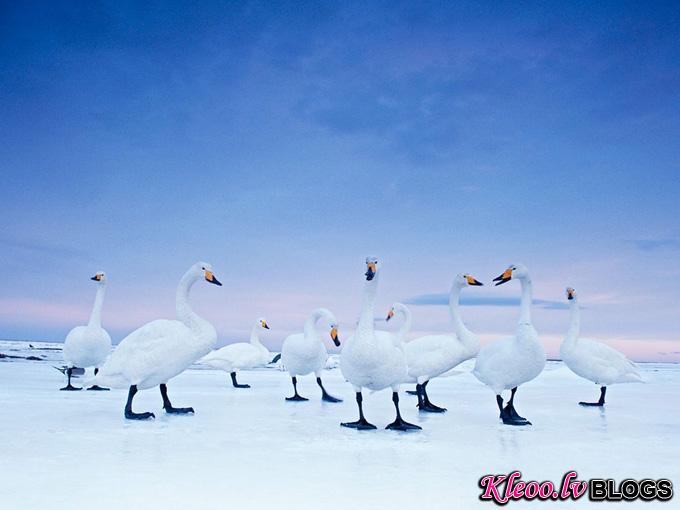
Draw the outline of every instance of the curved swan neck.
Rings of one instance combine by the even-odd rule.
[[[362,305],[362,309],[358,325],[358,329],[368,332],[374,332],[374,307],[378,283],[379,273],[376,273],[372,280],[365,282]]]
[[[576,342],[580,333],[580,310],[577,299],[573,299],[569,301],[570,315],[570,322],[569,329],[567,335],[567,341]]]
[[[206,321],[193,312],[188,299],[189,293],[193,284],[199,279],[190,269],[181,279],[178,285],[176,295],[176,310],[177,318],[193,331],[196,333],[202,333]]]
[[[97,290],[94,305],[89,320],[88,325],[91,326],[101,327],[101,313],[104,297],[105,292],[106,284],[105,282],[99,282]]]
[[[259,321],[257,321],[253,326],[252,331],[251,329],[250,342],[251,344],[257,346],[262,346],[262,345],[259,338],[259,330],[261,326],[260,325]]]
[[[520,279],[522,292],[521,297],[519,325],[532,325],[531,317],[532,295],[532,283],[530,278],[528,277]]]
[[[450,291],[449,308],[451,319],[453,323],[456,334],[461,338],[470,333],[468,329],[465,326],[459,314],[459,306],[460,294],[463,288],[455,282],[454,282]]]
[[[316,331],[316,324],[321,318],[326,317],[328,318],[328,314],[322,309],[317,309],[312,312],[307,320],[306,320],[304,328],[304,333],[305,337],[310,338],[317,339],[319,338]]]
[[[397,304],[399,305],[395,305],[395,309],[402,315],[404,319],[403,323],[397,332],[397,336],[399,341],[403,341],[405,337],[411,329],[412,325],[412,315],[409,308],[401,304]]]

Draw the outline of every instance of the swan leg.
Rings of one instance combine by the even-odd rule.
[[[341,426],[349,428],[353,428],[359,430],[370,430],[378,428],[366,420],[364,416],[363,411],[362,403],[363,399],[361,391],[356,391],[356,400],[359,410],[359,420],[352,422],[345,422],[341,423]]]
[[[168,397],[167,392],[167,388],[166,384],[160,384],[160,390],[163,401],[163,406],[166,413],[173,414],[193,414],[195,410],[191,407],[183,408],[177,408],[173,407]]]
[[[71,381],[72,371],[72,367],[68,367],[66,371],[66,374],[68,378],[68,382],[66,387],[60,388],[61,391],[78,391],[82,389],[77,387],[72,386]]]
[[[386,429],[393,430],[405,431],[412,430],[421,430],[420,426],[409,423],[403,420],[400,414],[399,405],[399,397],[397,391],[393,391],[392,398],[396,411],[396,417],[394,421],[388,425],[387,425]]]
[[[144,420],[156,417],[152,412],[136,413],[132,411],[132,402],[134,397],[138,390],[136,385],[132,385],[129,389],[128,397],[126,405],[124,414],[126,419],[139,420]]]
[[[419,384],[416,384],[416,389],[414,390],[406,390],[405,393],[411,395],[419,396],[419,387],[418,389]]]
[[[327,392],[324,387],[320,376],[317,376],[316,379],[317,383],[321,389],[322,391],[322,400],[328,402],[336,403],[338,402],[342,402],[342,399],[340,399],[329,394]]]
[[[600,407],[604,406],[605,402],[605,398],[607,386],[602,386],[601,389],[600,397],[598,401],[598,402],[591,403],[587,402],[579,402],[580,405],[585,406],[595,406]]]
[[[96,385],[90,386],[92,387],[87,388],[87,390],[96,391],[107,391],[111,390],[109,388],[101,387],[95,384]],[[99,370],[100,369],[96,368],[94,370],[95,377],[98,374]]]
[[[250,388],[250,385],[246,384],[239,384],[237,381],[236,376],[236,372],[231,372],[230,374],[233,387],[236,388]]]
[[[434,405],[429,399],[427,392],[426,387],[429,382],[429,380],[420,385],[420,391],[418,407],[421,412],[425,412],[442,413],[447,411],[447,409]]]
[[[287,402],[288,401],[308,401],[308,399],[299,395],[297,389],[297,378],[294,376],[292,376],[292,382],[294,389],[294,396],[290,397],[286,397]]]
[[[501,418],[504,424],[519,426],[531,425],[531,422],[520,416],[516,411],[514,407],[514,397],[518,387],[514,387],[511,392],[511,397],[505,407],[502,406],[503,401],[501,396],[497,394],[497,402],[501,411]]]

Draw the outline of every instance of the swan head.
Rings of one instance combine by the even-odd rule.
[[[398,302],[393,304],[389,311],[385,320],[387,322],[395,316],[395,314],[400,313],[403,315],[408,315],[408,308],[403,304]]]
[[[257,324],[260,327],[264,329],[270,329],[266,320],[266,319],[261,317],[257,319]]]
[[[370,281],[374,279],[375,275],[379,272],[379,263],[377,258],[372,256],[368,256],[370,257],[366,257],[366,265],[367,269],[365,274],[366,278],[366,281]]]
[[[572,301],[576,301],[577,299],[577,294],[574,288],[570,287],[568,287],[567,289],[566,287],[566,292],[567,300]]]
[[[106,276],[104,272],[100,271],[98,271],[94,276],[90,278],[90,279],[99,283],[105,283],[106,281]]]
[[[208,282],[220,286],[223,284],[214,276],[212,265],[208,263],[204,262],[198,262],[193,266],[191,271],[197,279],[204,278]]]
[[[506,283],[512,279],[529,279],[529,274],[528,270],[526,266],[522,264],[512,264],[499,276],[492,281],[497,282],[496,286]]]
[[[337,329],[337,325],[334,321],[329,324],[330,330],[330,336],[334,343],[337,348],[341,345],[338,335]]]
[[[392,306],[390,310],[389,310],[386,318],[386,322],[389,322],[394,316],[396,312],[394,306]]]
[[[456,277],[456,282],[460,287],[471,286],[483,286],[483,284],[470,274],[458,274]]]

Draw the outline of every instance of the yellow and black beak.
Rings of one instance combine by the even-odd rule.
[[[388,322],[395,314],[394,309],[391,309],[388,313],[386,318],[386,322]]]
[[[219,286],[222,286],[222,283],[216,278],[212,272],[213,271],[205,271],[205,277],[206,281]]]
[[[337,331],[337,327],[333,327],[330,332],[330,336],[334,343],[336,347],[339,347],[341,344],[339,340]]]
[[[270,329],[270,328],[267,323],[268,322],[263,321],[262,323],[262,327],[266,329]]]
[[[91,280],[96,281],[101,281],[102,275],[101,273],[96,273],[95,276],[91,277]]]
[[[567,288],[566,291],[568,300],[573,300],[574,298],[574,292],[575,292],[573,288]]]
[[[473,277],[469,275],[466,275],[466,278],[468,285],[473,286],[483,286],[483,283],[480,282]]]
[[[508,268],[499,276],[492,281],[497,282],[496,286],[506,283],[512,279],[512,272],[513,272],[512,268]]]
[[[367,270],[365,274],[366,278],[367,281],[371,281],[374,277],[376,273],[376,263],[374,262],[367,262]]]

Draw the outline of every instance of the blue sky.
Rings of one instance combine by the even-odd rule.
[[[273,348],[317,306],[329,306],[349,334],[359,313],[363,257],[375,253],[385,262],[378,305],[386,308],[395,300],[413,302],[415,334],[448,329],[446,307],[422,297],[446,293],[455,272],[469,272],[487,283],[510,263],[523,262],[531,269],[538,300],[534,322],[551,352],[567,327],[567,313],[559,306],[565,285],[577,287],[584,305],[583,333],[605,339],[638,359],[679,359],[680,193],[680,7],[672,2],[539,2],[535,3],[461,2],[239,2],[190,5],[126,2],[25,2],[0,6],[0,216],[0,337],[61,340],[71,327],[87,319],[95,290],[87,278],[100,268],[110,276],[103,321],[116,341],[147,320],[172,316],[175,284],[188,265],[200,259],[211,262],[225,287],[195,289],[195,308],[217,326],[222,342],[244,338],[254,318],[266,315],[273,329],[267,341]],[[488,341],[513,331],[519,289],[516,284],[467,290],[466,321]]]

